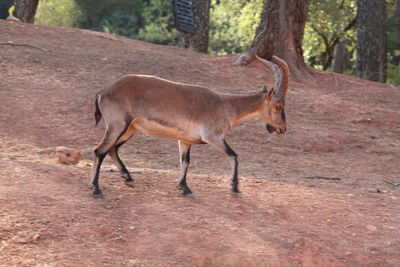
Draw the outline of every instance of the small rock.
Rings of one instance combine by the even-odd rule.
[[[377,231],[377,227],[373,225],[368,225],[367,228],[369,231]]]
[[[112,232],[112,228],[110,226],[106,225],[101,225],[97,228],[97,231],[101,236],[105,236],[111,233]]]
[[[352,252],[348,251],[346,251],[345,254],[345,256],[349,257],[353,255]]]
[[[6,19],[10,21],[20,22],[22,21],[14,16],[10,15],[6,18]]]
[[[71,148],[60,146],[55,148],[56,154],[56,159],[57,163],[68,165],[77,165],[79,162],[82,156],[80,152],[77,150]]]
[[[33,242],[38,242],[41,238],[42,237],[38,234],[37,234],[33,236],[32,239]]]
[[[304,238],[300,238],[296,240],[295,240],[293,244],[293,247],[296,248],[304,247],[306,244],[306,240]]]
[[[372,188],[368,188],[368,192],[371,193],[382,193],[380,189]]]
[[[369,246],[368,245],[364,247],[364,249],[365,253],[375,255],[379,252],[379,249],[375,247]]]

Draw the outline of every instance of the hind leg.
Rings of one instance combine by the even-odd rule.
[[[94,187],[93,196],[96,197],[101,197],[102,195],[101,191],[99,187],[99,176],[101,165],[106,155],[115,144],[125,130],[125,122],[120,124],[108,125],[106,132],[101,142],[94,151],[93,170],[91,186]]]
[[[118,154],[118,151],[121,146],[125,143],[134,135],[135,131],[135,130],[129,128],[118,140],[114,146],[113,146],[109,152],[109,154],[112,159],[118,168],[121,174],[125,179],[125,184],[129,186],[133,186],[134,181],[131,176],[128,170],[125,166]]]

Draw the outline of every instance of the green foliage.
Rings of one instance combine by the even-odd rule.
[[[172,2],[171,0],[153,0],[143,8],[142,13],[144,25],[139,31],[137,38],[138,39],[158,44],[175,45],[177,44],[177,36],[178,32],[175,28],[174,22]]]
[[[399,46],[400,48],[400,44],[397,44],[396,31],[397,30],[396,27],[395,20],[398,19],[394,11],[395,8],[394,1],[387,1],[387,18],[388,16],[387,25],[388,25],[387,34],[388,48],[389,56],[391,57],[395,56],[395,50],[396,52]]]
[[[241,52],[248,48],[254,38],[255,31],[260,21],[260,15],[262,11],[263,4],[263,0],[250,0],[246,1],[228,0],[212,0],[212,7],[210,11],[210,19],[209,52],[217,55]]]
[[[310,0],[309,6],[308,19],[306,24],[303,45],[304,57],[308,64],[316,68],[322,68],[324,62],[324,58],[334,47],[335,38],[352,40],[353,42],[352,46],[355,47],[355,38],[356,32],[355,28],[346,31],[345,29],[356,15],[356,0]]]
[[[137,39],[149,42],[158,44],[171,45],[176,45],[177,43],[177,37],[176,39],[178,32],[174,29],[169,29],[166,23],[162,23],[162,21],[157,21],[147,25],[142,29],[140,29],[138,36],[137,34]]]
[[[176,44],[176,32],[174,25],[171,0],[154,0],[150,1],[140,0],[76,0],[79,6],[85,15],[85,19],[81,26],[89,29],[103,31],[150,42],[162,44],[168,44],[172,45]]]
[[[400,65],[395,65],[390,63],[388,64],[387,75],[387,83],[395,85],[400,86]]]
[[[139,29],[138,24],[138,17],[129,14],[120,10],[116,10],[106,17],[101,20],[99,24],[99,28],[104,32],[130,37],[134,37]]]
[[[171,0],[66,0],[41,0],[38,9],[36,20],[36,24],[61,26],[76,27],[111,33],[155,43],[163,44],[176,45],[176,41],[177,31],[175,31]]]
[[[8,10],[8,14],[13,14],[15,7],[15,5],[12,5]]]
[[[392,61],[392,56],[389,56],[388,66],[387,71],[387,83],[395,85],[400,86],[400,65],[396,65],[391,63]],[[400,56],[400,50],[394,50],[393,52],[393,56]]]
[[[101,31],[106,30],[109,32],[119,34],[137,32],[141,21],[141,11],[144,5],[142,0],[75,0],[79,9],[83,12],[84,18],[79,26],[83,28]],[[133,25],[134,29],[130,29]]]
[[[82,13],[77,7],[76,2],[69,0],[40,0],[39,3],[35,18],[35,24],[46,25],[60,26],[73,27],[78,26],[83,17],[82,18]]]

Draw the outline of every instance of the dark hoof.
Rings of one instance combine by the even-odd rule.
[[[94,199],[95,198],[103,198],[103,195],[101,191],[99,190],[101,189],[95,189],[92,195]]]
[[[130,187],[134,187],[134,181],[133,180],[131,181],[125,181],[125,185],[126,185]]]
[[[92,197],[95,198],[100,199],[104,198],[104,197],[102,193],[98,194],[92,194]]]
[[[238,188],[239,187],[232,187],[232,190],[230,190],[234,193],[240,193],[240,192]]]
[[[186,196],[192,195],[192,191],[187,187],[185,188],[183,188],[183,195]]]

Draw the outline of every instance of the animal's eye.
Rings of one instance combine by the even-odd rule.
[[[280,106],[276,106],[275,109],[279,111],[283,108]]]

